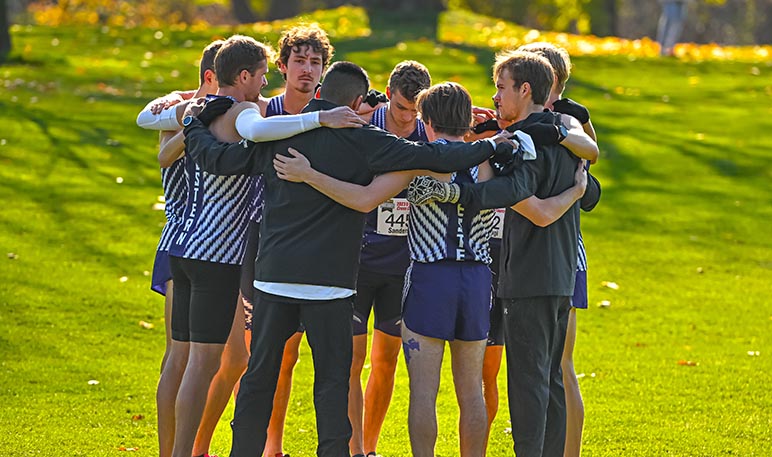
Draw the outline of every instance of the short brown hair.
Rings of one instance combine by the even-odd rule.
[[[399,63],[395,66],[390,75],[388,85],[391,92],[397,91],[410,102],[413,102],[420,91],[427,89],[431,86],[431,77],[427,68],[422,64],[418,62],[410,60],[406,60]]]
[[[554,79],[554,72],[548,60],[537,53],[517,50],[497,54],[493,72],[494,78],[498,78],[504,70],[508,71],[510,76],[514,81],[516,87],[520,87],[523,83],[528,82],[531,88],[532,103],[539,105],[544,105],[549,95]]]
[[[222,40],[216,40],[208,45],[203,51],[199,66],[200,72],[200,84],[204,84],[205,75],[206,70],[210,70],[216,73],[215,69],[214,64],[215,57],[220,48],[225,42]]]
[[[519,47],[518,50],[537,53],[541,55],[547,59],[552,67],[555,74],[555,78],[557,82],[557,89],[561,94],[565,89],[566,83],[569,79],[572,66],[569,54],[565,49],[547,42],[534,42]]]
[[[330,42],[327,33],[317,25],[299,25],[285,31],[280,38],[278,43],[279,51],[279,55],[276,64],[281,63],[286,65],[293,49],[297,52],[301,47],[306,46],[310,47],[314,52],[321,54],[323,68],[326,68],[334,54],[334,47]]]
[[[462,85],[452,82],[443,82],[420,92],[416,99],[416,105],[423,121],[431,124],[432,129],[438,133],[443,133],[454,136],[460,136],[466,134],[472,122],[472,100],[468,91]]]
[[[241,35],[233,35],[224,42],[217,53],[214,61],[215,71],[220,86],[233,86],[242,70],[247,70],[250,74],[254,75],[258,68],[271,57],[274,53],[271,47],[250,37]]]

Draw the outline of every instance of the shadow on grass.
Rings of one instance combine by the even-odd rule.
[[[126,193],[134,191],[126,187],[115,191],[115,169],[123,170],[131,176],[135,170],[143,170],[134,176],[141,186],[161,187],[155,181],[142,178],[149,164],[127,144],[110,145],[112,134],[100,124],[83,119],[87,113],[7,104],[0,101],[0,111],[13,109],[15,120],[29,124],[26,134],[35,136],[30,145],[45,145],[29,152],[33,155],[20,158],[3,157],[11,162],[8,170],[13,170],[2,183],[2,187],[9,191],[10,195],[23,196],[25,203],[50,219],[48,226],[28,220],[6,220],[6,229],[21,234],[35,232],[42,246],[56,247],[66,243],[69,250],[67,254],[74,259],[91,259],[116,271],[126,270],[125,259],[116,255],[110,239],[105,237],[104,233],[120,233],[120,229],[105,227],[117,224],[114,217],[137,214],[139,204]],[[78,210],[79,207],[94,208],[88,211]],[[80,170],[70,177],[73,168]],[[143,193],[138,188],[136,194]]]
[[[24,58],[24,56],[16,54],[11,54],[4,60],[0,60],[0,67],[26,66],[33,67],[41,67],[45,66],[49,64],[49,62],[45,62],[41,60]],[[57,62],[63,62],[63,59],[57,59]]]
[[[367,37],[336,41],[335,45],[339,58],[344,59],[347,54],[372,51],[380,49],[393,47],[401,42],[427,39],[436,42],[439,13],[430,11],[406,14],[397,11],[375,10],[368,11],[371,31],[371,35]]]
[[[117,149],[122,161],[127,161],[130,169],[138,169],[147,165],[146,161],[142,160],[131,154],[120,154],[121,145],[112,146],[107,143],[111,140],[111,134],[107,129],[85,122],[78,122],[71,117],[67,116],[65,111],[53,111],[17,105],[11,107],[0,101],[0,110],[13,108],[16,118],[25,119],[38,127],[40,135],[52,145],[45,168],[35,170],[43,178],[48,177],[55,169],[60,160],[66,160],[85,170],[89,170],[89,174],[105,178],[111,178],[110,174],[95,166],[94,161],[87,160],[75,151],[77,145],[87,145],[95,147],[108,147]],[[53,131],[56,130],[74,132],[77,136],[79,141],[75,142],[68,138],[63,138]]]

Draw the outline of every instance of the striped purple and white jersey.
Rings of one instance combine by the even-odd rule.
[[[434,262],[445,259],[459,261],[472,261],[490,264],[491,260],[489,244],[491,233],[494,210],[484,210],[474,213],[466,212],[463,206],[456,204],[432,202],[424,205],[411,205],[408,226],[408,243],[412,260],[424,263]],[[478,179],[478,167],[451,174],[451,183],[476,183]],[[448,143],[441,139],[436,142]]]
[[[161,169],[162,184],[165,202],[165,210],[166,222],[162,230],[161,236],[157,247],[157,251],[168,251],[172,241],[174,234],[178,231],[183,219],[187,197],[187,182],[185,176],[185,168],[183,159],[179,159],[173,163],[170,167]]]
[[[185,163],[185,174],[188,185],[187,202],[182,223],[173,238],[169,251],[170,255],[184,258],[228,264],[241,264],[243,259],[248,219],[249,192],[254,180],[251,176],[238,175],[232,176],[219,176],[205,172],[187,156],[183,159]]]
[[[386,130],[386,119],[387,107],[383,106],[373,112],[370,123],[375,126],[380,128]],[[424,123],[420,119],[416,119],[415,128],[412,134],[405,139],[412,141],[427,141]]]
[[[284,110],[284,103],[285,95],[281,94],[270,98],[267,106],[266,113],[266,117],[269,117],[277,115],[287,115],[291,114]]]
[[[578,231],[578,252],[577,271],[587,271],[587,261],[586,252],[582,236],[581,231]]]
[[[253,185],[250,191],[249,220],[259,223],[261,222],[264,205],[264,195],[265,183],[262,175],[253,176]],[[284,94],[270,98],[266,111],[266,117],[281,115],[289,115],[284,110]]]
[[[403,189],[395,198],[384,203],[366,215],[362,249],[360,256],[360,268],[372,272],[393,275],[404,276],[410,260],[410,255],[403,227],[407,225],[407,217],[401,216],[405,219],[395,218],[400,229],[400,236],[389,234],[379,226],[379,215],[388,210],[390,206],[407,205],[406,193]],[[420,119],[416,119],[414,131],[406,139],[410,141],[428,141],[424,124]],[[370,123],[379,128],[386,130],[386,121],[387,107],[382,107],[373,112]]]

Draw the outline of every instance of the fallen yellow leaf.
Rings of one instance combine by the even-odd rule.
[[[619,285],[617,283],[608,281],[604,281],[600,284],[603,286],[614,290],[618,290],[619,289]]]

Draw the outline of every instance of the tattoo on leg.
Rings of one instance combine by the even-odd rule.
[[[403,341],[402,346],[403,344],[403,350],[405,355],[406,363],[409,363],[411,357],[410,352],[411,350],[420,351],[420,346],[419,342],[412,338],[406,342]]]

